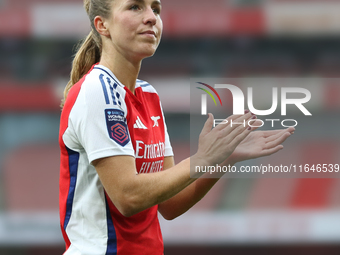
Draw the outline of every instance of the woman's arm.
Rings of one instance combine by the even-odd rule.
[[[99,159],[94,161],[93,164],[108,195],[119,211],[125,216],[131,216],[154,205],[160,204],[174,196],[192,183],[202,175],[196,172],[196,176],[190,177],[190,160],[193,165],[207,166],[218,164],[222,162],[232,154],[236,147],[251,131],[249,128],[242,125],[232,127],[229,125],[219,125],[213,129],[213,117],[211,113],[203,128],[199,138],[199,147],[197,153],[193,156],[168,169],[169,170],[155,173],[137,174],[134,157],[128,156],[117,156]],[[235,115],[228,118],[236,121],[250,120],[253,116],[249,113],[241,116]]]
[[[155,173],[139,174],[136,173],[135,160],[132,156],[115,156],[94,161],[93,163],[99,175],[101,181],[107,193],[116,207],[123,215],[128,217],[133,215],[152,206],[160,203],[170,198],[186,187],[196,179],[190,178],[190,160],[188,159],[181,162],[167,171],[163,171]]]
[[[203,198],[208,192],[217,182],[220,176],[216,175],[213,179],[210,175],[209,178],[200,178],[198,179],[180,192],[173,197],[166,201],[160,204],[158,208],[159,211],[166,220],[171,220],[183,214]],[[174,161],[173,157],[168,157],[164,159],[164,169],[170,168],[174,166]]]
[[[247,136],[236,148],[229,158],[228,158],[221,164],[226,166],[231,165],[231,166],[238,162],[254,158],[270,155],[284,148],[281,144],[295,131],[294,127],[282,130],[264,131],[256,131]],[[159,204],[159,211],[166,220],[171,220],[183,214],[203,198],[212,187],[213,187],[222,175],[219,173],[214,173],[213,177],[210,173],[208,179],[203,176],[176,195],[163,203]],[[167,157],[164,161],[164,169],[171,168],[174,164],[173,157]]]

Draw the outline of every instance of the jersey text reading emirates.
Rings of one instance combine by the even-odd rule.
[[[146,144],[145,145],[143,141],[136,140],[136,158],[149,160],[147,159],[151,159],[162,158],[164,157],[165,149],[165,144],[162,142],[155,143],[151,144]],[[163,159],[162,160],[156,161],[144,161],[141,166],[139,173],[147,173],[158,172],[162,170],[163,168]]]

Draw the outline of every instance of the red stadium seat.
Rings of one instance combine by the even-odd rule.
[[[28,145],[17,149],[9,153],[5,159],[4,168],[4,184],[5,188],[4,192],[5,196],[6,209],[10,211],[58,211],[58,201],[59,165],[59,149],[58,144],[48,144],[46,145]]]

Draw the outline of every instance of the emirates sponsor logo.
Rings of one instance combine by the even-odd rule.
[[[146,144],[142,141],[136,140],[136,150],[135,157],[141,159],[153,159],[157,158],[164,157],[165,151],[165,144],[162,142],[154,143],[150,144]]]

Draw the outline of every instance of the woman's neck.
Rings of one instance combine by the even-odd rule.
[[[102,56],[99,64],[100,64],[110,69],[120,82],[125,86],[134,94],[135,86],[137,78],[138,77],[141,65],[141,61],[132,62],[118,54],[111,55],[107,54],[104,53]]]

